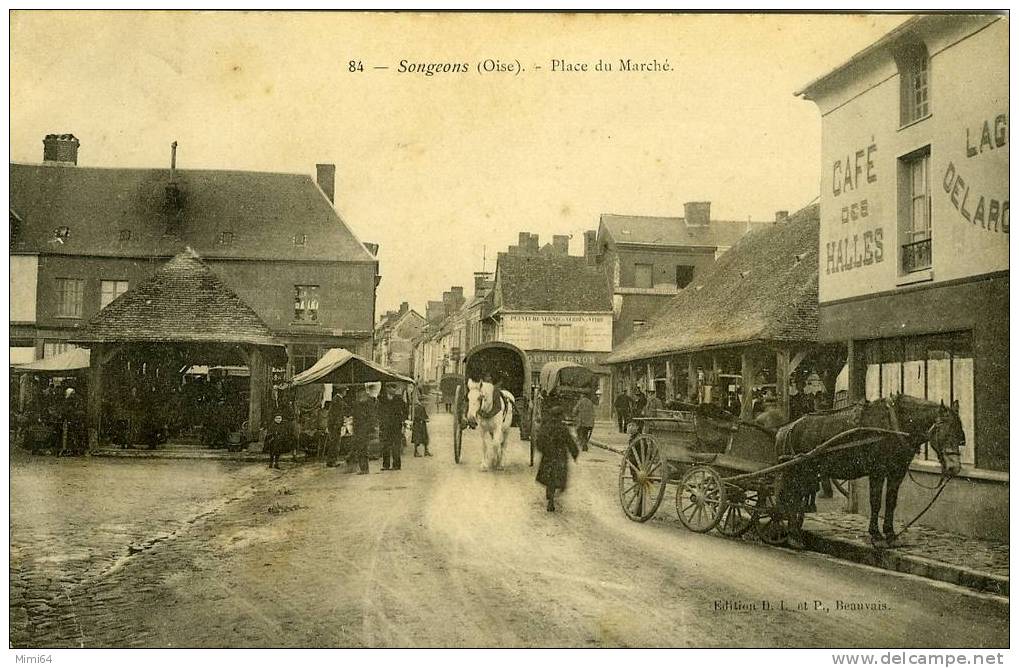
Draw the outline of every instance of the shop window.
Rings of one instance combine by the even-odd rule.
[[[82,318],[82,310],[84,287],[84,280],[80,279],[62,278],[56,279],[57,304],[57,317],[78,318]]]
[[[900,212],[899,219],[900,241],[900,273],[904,275],[930,269],[932,265],[932,234],[930,179],[930,147],[921,150],[899,160],[899,192]]]
[[[900,125],[904,126],[930,116],[930,95],[929,84],[930,62],[926,48],[923,44],[914,44],[896,53],[896,60],[900,76]]]
[[[686,265],[677,265],[676,270],[676,286],[678,289],[682,289],[689,285],[692,280],[694,272],[694,267]]]
[[[309,345],[294,345],[292,349],[292,361],[295,374],[305,371],[316,363],[319,357],[317,346]]]
[[[43,348],[43,358],[50,358],[74,349],[78,347],[65,341],[53,340],[44,341]]]
[[[110,280],[102,280],[100,294],[101,298],[100,303],[100,309],[104,308],[115,299],[128,290],[128,281]]]
[[[567,324],[542,324],[542,349],[547,350],[568,350],[573,348],[573,333],[571,325]]]
[[[318,322],[319,300],[319,286],[315,285],[295,285],[295,307],[294,320],[298,322]]]
[[[975,464],[974,442],[974,371],[971,335],[967,332],[951,334],[868,341],[865,347],[866,364],[865,395],[869,401],[897,394],[905,394],[949,405],[958,400],[960,417],[968,445],[962,449],[962,463]],[[926,445],[920,456],[922,460],[937,462],[937,454]]]
[[[653,264],[642,264],[638,263],[634,265],[634,285],[638,288],[653,288]]]

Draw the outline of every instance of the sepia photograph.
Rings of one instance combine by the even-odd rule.
[[[97,661],[83,650],[160,649],[144,655],[104,652],[111,662],[190,661],[176,649],[691,649],[700,660],[746,660],[724,650],[766,648],[773,665],[1002,665],[1009,656],[1009,12],[881,12],[82,10],[9,10],[9,661],[16,664]],[[396,660],[439,660],[443,655],[413,652]]]

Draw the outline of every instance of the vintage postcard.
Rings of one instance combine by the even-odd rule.
[[[9,652],[16,663],[46,663],[84,648],[799,648],[815,663],[999,664],[1009,645],[1009,18],[1008,13],[881,13],[86,11],[10,12],[9,289]]]

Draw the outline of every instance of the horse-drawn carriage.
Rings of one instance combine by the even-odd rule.
[[[514,346],[504,342],[493,341],[479,344],[470,349],[464,359],[464,377],[454,390],[452,411],[453,415],[454,456],[455,462],[460,463],[462,451],[463,430],[476,421],[477,413],[471,414],[468,396],[469,388],[484,381],[492,383],[496,390],[493,394],[494,404],[486,411],[501,410],[509,411],[512,424],[520,426],[522,439],[528,439],[530,434],[528,421],[520,418],[528,412],[527,403],[531,376],[527,355]],[[502,401],[503,393],[508,393],[513,400]]]
[[[598,376],[588,368],[573,362],[565,361],[547,362],[542,368],[539,375],[539,383],[532,395],[530,417],[530,431],[533,435],[540,428],[542,413],[556,406],[563,410],[568,425],[572,425],[572,418],[574,407],[579,398],[586,395],[594,401],[598,388]],[[535,446],[532,438],[530,450],[530,462],[533,466]]]
[[[878,543],[894,541],[892,522],[898,488],[919,445],[929,442],[940,458],[945,481],[959,471],[959,449],[966,440],[956,411],[932,402],[901,396],[808,415],[775,431],[713,413],[700,406],[683,406],[683,410],[661,411],[654,417],[635,418],[636,429],[622,458],[619,475],[619,493],[623,511],[631,520],[645,522],[655,515],[670,484],[676,485],[676,508],[680,521],[691,531],[704,533],[715,529],[727,537],[738,537],[754,528],[765,543],[783,544],[801,528],[807,498],[816,489],[819,477],[849,479],[869,476],[871,492],[871,537]],[[884,536],[878,529],[877,517],[887,484]]]

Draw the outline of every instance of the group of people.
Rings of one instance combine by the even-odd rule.
[[[75,388],[70,386],[52,386],[46,385],[29,399],[20,418],[18,426],[22,440],[26,447],[34,452],[45,450],[58,454],[83,454],[87,448],[87,439],[85,431],[85,409],[81,396]]]
[[[322,407],[324,430],[326,467],[336,467],[345,457],[348,473],[369,474],[369,447],[377,431],[382,458],[381,471],[399,471],[402,467],[402,452],[405,442],[403,430],[410,411],[398,383],[386,383],[377,399],[371,396],[364,384],[337,388],[331,400]],[[267,430],[265,447],[269,455],[269,467],[278,469],[281,455],[294,449],[295,425],[290,403],[285,398],[278,402]],[[414,447],[414,456],[430,456],[427,425],[428,415],[423,403],[418,399],[414,402],[411,440]]]
[[[629,391],[620,391],[616,397],[613,405],[618,427],[620,433],[625,433],[631,420],[636,417],[655,417],[656,411],[664,409],[664,404],[655,389],[650,389],[646,394],[639,388],[634,388]]]

